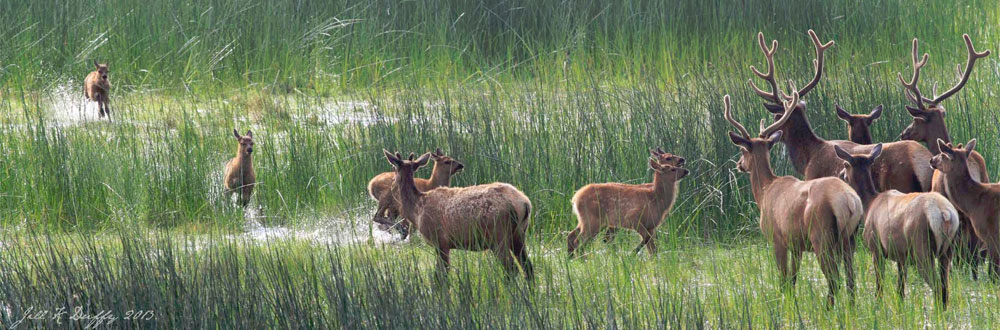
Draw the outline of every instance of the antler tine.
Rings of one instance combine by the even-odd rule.
[[[811,28],[808,33],[814,45],[816,57],[813,62],[815,71],[813,79],[808,84],[798,91],[799,96],[802,97],[812,90],[819,82],[822,76],[824,65],[824,55],[826,50],[834,45],[835,42],[832,40],[824,44],[820,40],[816,33]]]
[[[918,39],[914,38],[912,42],[912,59],[913,73],[910,82],[906,82],[903,78],[901,73],[897,72],[897,76],[900,82],[907,90],[907,98],[917,106],[916,110],[926,111],[926,108],[923,103],[928,100],[922,97],[918,87],[920,69],[926,64],[930,56],[926,52],[918,62],[919,55],[918,48]]]
[[[751,137],[747,131],[744,126],[734,119],[733,118],[731,112],[731,104],[729,95],[724,95],[724,116],[727,121],[736,128],[741,135],[745,138],[750,139]]]
[[[976,52],[970,36],[967,34],[962,34],[967,48],[968,56],[965,69],[961,79],[956,85],[939,96],[937,96],[929,103],[936,105],[955,94],[964,87],[972,73],[976,60],[987,57],[991,54],[990,50],[986,50],[982,52]]]
[[[776,103],[780,103],[779,94],[782,99],[788,97],[784,92],[779,89],[775,77],[774,53],[776,53],[778,44],[777,40],[772,40],[771,47],[767,46],[763,33],[759,32],[757,36],[759,46],[766,59],[768,69],[767,73],[760,72],[755,66],[751,65],[750,68],[753,73],[759,77],[767,81],[771,88],[772,92],[767,92],[757,87],[755,83],[751,80],[748,81],[755,93],[768,100]]]
[[[780,119],[769,126],[761,130],[759,137],[766,138],[779,128],[785,124],[791,117],[791,111],[796,107],[799,102],[800,95],[794,91],[790,99],[782,102],[785,109],[785,115],[782,115]]]

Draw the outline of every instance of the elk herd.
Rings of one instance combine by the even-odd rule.
[[[939,95],[934,87],[929,98],[919,88],[920,71],[927,63],[930,55],[918,53],[918,39],[912,41],[912,73],[908,81],[898,73],[899,82],[910,105],[904,106],[913,121],[899,136],[899,141],[874,143],[870,130],[884,110],[880,104],[868,114],[856,115],[834,104],[837,117],[846,121],[849,140],[826,140],[816,135],[808,120],[805,97],[820,84],[824,71],[825,53],[835,42],[822,42],[813,30],[807,31],[814,47],[813,78],[799,90],[790,80],[787,93],[777,79],[774,58],[779,46],[775,39],[769,46],[761,32],[756,38],[766,62],[766,73],[750,65],[750,71],[766,83],[766,91],[750,80],[749,88],[764,100],[763,106],[774,118],[769,126],[762,120],[756,137],[734,118],[730,95],[723,97],[723,118],[736,130],[728,136],[741,152],[736,168],[749,176],[750,190],[760,212],[759,227],[771,245],[783,287],[794,287],[804,252],[813,252],[829,286],[827,301],[832,306],[842,278],[851,297],[856,293],[854,255],[858,231],[863,228],[861,240],[872,255],[878,295],[882,293],[883,271],[887,259],[896,262],[898,273],[897,291],[903,295],[908,266],[913,266],[945,307],[948,300],[948,281],[953,254],[969,261],[974,279],[976,266],[984,256],[988,259],[991,279],[1000,279],[1000,184],[990,183],[984,159],[976,150],[975,138],[965,144],[953,144],[944,120],[946,113],[942,103],[958,93],[967,83],[977,61],[990,55],[990,51],[977,52],[969,35],[963,35],[968,57],[957,84]],[[451,188],[452,177],[461,172],[466,165],[438,150],[418,156],[383,151],[394,171],[376,175],[368,185],[368,194],[378,203],[374,221],[385,229],[396,228],[405,237],[414,229],[437,251],[440,272],[447,273],[451,250],[491,251],[510,275],[522,272],[530,280],[535,273],[526,248],[526,231],[531,221],[532,203],[525,194],[507,182]],[[569,257],[577,256],[581,247],[603,231],[607,242],[622,228],[637,232],[642,239],[634,251],[656,252],[656,230],[670,213],[679,193],[679,182],[690,173],[683,157],[651,148],[647,166],[654,172],[651,184],[596,183],[583,186],[572,196],[572,210],[578,222],[566,239]],[[232,131],[238,143],[237,155],[226,166],[224,183],[226,195],[238,194],[239,205],[247,206],[256,180],[252,166],[253,138],[249,130],[245,135]],[[108,65],[95,63],[96,70],[86,77],[85,96],[99,103],[101,116],[108,115]],[[795,171],[803,178],[775,175],[770,160],[772,148],[781,142]],[[434,160],[430,179],[415,178],[415,172]]]

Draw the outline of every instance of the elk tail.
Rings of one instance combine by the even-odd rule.
[[[946,248],[950,246],[959,229],[960,222],[958,213],[956,209],[948,203],[945,207],[932,207],[929,204],[926,208],[928,224],[933,238],[936,244],[936,252],[939,256]]]
[[[856,231],[863,215],[864,216],[863,205],[859,197],[855,193],[850,194],[841,194],[839,203],[836,203],[833,208],[833,212],[837,222],[838,230],[841,238],[850,238]]]

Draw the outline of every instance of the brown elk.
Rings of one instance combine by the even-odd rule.
[[[99,64],[95,59],[94,63],[95,67],[95,71],[89,73],[85,79],[84,93],[88,100],[98,102],[99,108],[99,117],[103,117],[110,114],[109,101],[109,94],[111,87],[110,81],[108,77],[109,69],[108,64]]]
[[[441,187],[424,192],[419,190],[414,179],[414,172],[428,162],[431,156],[429,152],[414,160],[412,153],[409,159],[403,159],[401,155],[383,150],[386,158],[394,166],[396,174],[392,190],[395,198],[400,201],[401,217],[409,219],[426,241],[436,249],[439,257],[438,265],[442,275],[447,273],[450,262],[450,249],[477,251],[488,249],[493,251],[509,275],[517,274],[517,262],[524,269],[526,279],[533,279],[533,267],[529,259],[525,245],[526,231],[530,223],[531,203],[527,196],[510,184],[496,183],[459,188]]]
[[[756,94],[765,99],[765,108],[774,114],[775,120],[791,117],[778,128],[784,132],[781,140],[785,145],[794,168],[808,180],[823,177],[837,176],[844,167],[837,157],[833,147],[837,145],[852,153],[862,154],[871,152],[873,145],[866,145],[844,140],[825,140],[817,136],[813,131],[806,116],[806,103],[802,102],[790,109],[783,107],[781,103],[791,98],[779,89],[775,75],[774,60],[773,56],[777,49],[777,41],[772,41],[772,46],[768,48],[762,33],[758,33],[758,43],[767,60],[768,72],[763,74],[751,65],[751,71],[768,82],[772,92],[763,91],[750,81],[751,86]],[[873,165],[873,176],[878,188],[882,190],[896,189],[902,192],[928,191],[931,185],[932,169],[926,164],[932,155],[923,145],[913,141],[900,141],[884,144],[882,155]],[[833,45],[833,40],[823,45],[816,34],[810,29],[809,34],[816,50],[816,58],[814,62],[814,78],[797,93],[802,97],[812,90],[818,83],[822,75],[824,64],[824,51]]]
[[[848,112],[839,105],[835,105],[837,116],[841,119],[847,122],[849,141],[859,144],[872,144],[873,142],[870,131],[870,126],[882,115],[883,106],[879,105],[866,115],[855,115]]]
[[[945,189],[948,193],[949,198],[958,210],[967,216],[975,235],[984,246],[991,262],[991,275],[995,282],[1000,274],[1000,233],[998,225],[1000,221],[1000,184],[982,183],[973,179],[968,163],[976,144],[975,138],[967,143],[964,148],[956,148],[940,139],[936,142],[941,152],[932,158],[931,163],[932,167],[943,172],[946,177],[945,184]]]
[[[399,202],[391,196],[391,188],[395,178],[395,172],[384,172],[371,179],[368,185],[368,191],[371,198],[375,200],[378,204],[374,218],[376,223],[385,226],[398,228],[404,240],[408,235],[409,222],[405,219],[397,224],[396,220],[399,216]],[[435,162],[429,179],[415,178],[415,184],[418,189],[423,192],[439,187],[445,187],[450,186],[452,177],[464,169],[464,164],[444,154],[439,147],[430,156]]]
[[[897,289],[900,296],[904,296],[908,262],[915,265],[921,278],[938,294],[945,309],[948,301],[948,281],[951,264],[953,240],[958,232],[960,223],[958,212],[949,200],[936,192],[904,193],[894,190],[878,193],[871,175],[871,166],[883,150],[880,143],[867,155],[851,155],[837,145],[834,149],[845,164],[845,170],[841,177],[852,186],[861,198],[866,213],[864,227],[863,240],[871,252],[875,269],[877,294],[881,296],[885,259],[893,260],[897,263],[898,275]],[[939,274],[934,272],[936,258]]]
[[[948,143],[952,142],[944,119],[946,112],[941,103],[961,90],[968,81],[977,60],[989,56],[991,51],[977,52],[970,38],[966,33],[963,37],[967,50],[967,60],[963,75],[957,84],[943,94],[929,98],[923,97],[918,86],[920,70],[928,63],[929,55],[925,53],[921,59],[918,49],[918,39],[912,39],[912,60],[913,72],[910,82],[904,81],[901,72],[898,76],[900,82],[904,87],[906,97],[914,105],[905,107],[913,118],[913,122],[900,134],[900,139],[916,141],[926,143],[929,150],[934,154],[941,153],[936,141],[940,139]],[[976,269],[980,260],[978,238],[972,234],[972,228],[967,217],[962,213],[963,232],[962,239],[964,247],[960,254],[961,259],[969,260],[972,269],[973,278],[977,277]],[[974,152],[970,155],[968,164],[971,177],[978,182],[990,182],[984,158],[978,152]],[[951,198],[945,188],[945,177],[939,170],[933,173],[931,191],[937,192]],[[932,90],[932,95],[937,92]]]
[[[252,156],[254,143],[252,133],[249,129],[244,136],[241,136],[235,128],[233,133],[238,142],[238,146],[237,155],[228,162],[226,166],[224,179],[225,187],[225,195],[228,201],[231,199],[233,194],[238,192],[238,202],[242,207],[246,207],[250,200],[256,183],[254,170],[252,162]]]
[[[852,298],[855,291],[853,257],[855,245],[854,235],[863,214],[863,206],[859,197],[849,185],[837,178],[826,177],[803,181],[791,176],[778,177],[773,173],[770,162],[770,151],[773,145],[781,139],[783,132],[778,129],[793,117],[785,116],[769,126],[762,129],[758,137],[751,137],[745,128],[732,117],[729,95],[724,98],[725,108],[724,116],[740,133],[729,132],[732,142],[741,148],[741,157],[738,162],[738,171],[749,173],[752,193],[761,213],[759,223],[763,234],[773,245],[778,268],[784,285],[790,284],[794,287],[803,251],[811,250],[815,253],[829,286],[828,303],[832,305],[839,286],[839,257],[843,260],[847,287]],[[784,105],[791,112],[798,102],[798,93],[794,93]],[[791,252],[791,263],[787,261]]]
[[[634,185],[614,183],[589,184],[578,190],[572,198],[573,210],[578,220],[578,225],[568,236],[568,253],[572,257],[580,245],[586,243],[604,228],[608,228],[606,239],[612,238],[617,228],[634,230],[640,234],[642,241],[633,252],[637,253],[644,245],[650,254],[655,254],[655,231],[670,211],[677,198],[679,181],[690,172],[686,169],[660,163],[660,159],[668,160],[670,156],[650,150],[654,157],[649,159],[649,166],[654,172],[653,183]]]
[[[683,157],[666,152],[661,148],[651,149],[649,151],[651,157],[657,161],[661,165],[669,165],[675,167],[682,167],[687,160]],[[614,227],[607,227],[605,232],[603,241],[606,243],[613,241],[617,233],[618,229]],[[653,183],[645,183],[640,185],[649,188],[653,186]]]

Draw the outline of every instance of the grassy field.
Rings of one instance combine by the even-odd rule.
[[[194,2],[113,0],[96,2],[11,1],[0,3],[0,206],[0,319],[6,324],[28,307],[88,306],[88,310],[156,309],[161,317],[149,326],[196,327],[207,324],[363,327],[693,327],[997,327],[996,285],[955,272],[952,308],[945,312],[933,305],[926,287],[911,275],[911,296],[899,303],[890,289],[884,301],[874,301],[868,252],[858,252],[861,293],[856,302],[827,311],[821,298],[824,284],[812,257],[805,259],[806,278],[793,295],[775,290],[773,262],[757,227],[757,210],[744,175],[733,170],[738,149],[724,135],[730,128],[722,117],[722,94],[733,94],[736,118],[748,125],[768,116],[748,86],[749,66],[765,64],[753,38],[758,31],[779,41],[778,76],[803,84],[811,77],[813,52],[806,29],[838,43],[828,51],[824,80],[808,97],[810,119],[819,137],[846,139],[846,129],[833,112],[835,102],[858,114],[883,103],[887,111],[872,129],[875,141],[894,141],[910,120],[895,72],[910,72],[909,41],[916,36],[932,59],[921,75],[925,91],[938,81],[944,90],[956,81],[953,68],[966,60],[961,34],[970,33],[978,48],[997,51],[1000,5],[987,1],[886,1],[864,4],[847,1],[494,1],[200,1]],[[363,190],[371,176],[390,169],[380,149],[422,153],[438,147],[467,165],[452,183],[461,186],[498,181],[517,185],[535,204],[529,246],[539,260],[540,280],[532,286],[504,281],[491,256],[460,253],[448,288],[430,287],[431,252],[419,237],[402,244],[368,225],[374,205]],[[658,146],[687,158],[692,174],[682,182],[682,194],[658,238],[667,251],[655,257],[626,255],[639,237],[627,234],[610,246],[593,243],[585,260],[565,261],[565,233],[576,225],[568,201],[576,189],[591,182],[647,182],[646,149]],[[996,53],[978,64],[970,84],[945,104],[951,138],[963,142],[974,137],[993,177],[1000,173],[1000,127],[994,109],[1000,108],[1000,67]],[[250,210],[240,210],[221,197],[223,164],[236,153],[231,129],[252,130],[257,144],[254,162],[259,182]],[[95,59],[111,64],[113,120],[98,120],[96,105],[83,102],[82,81]],[[771,153],[779,174],[793,174],[783,146]],[[253,301],[244,309],[216,308],[234,301]],[[258,229],[278,238],[256,239]]]

